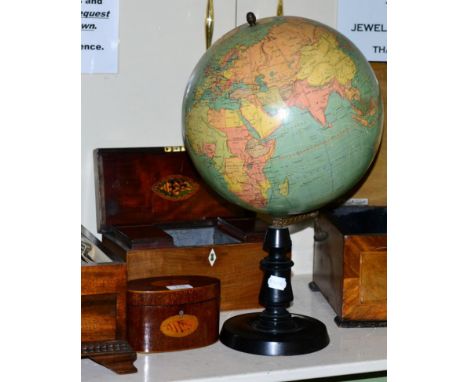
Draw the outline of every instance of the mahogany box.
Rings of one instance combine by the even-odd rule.
[[[89,358],[103,365],[120,374],[132,373],[137,371],[133,364],[136,359],[136,354],[126,341],[126,264],[116,255],[102,246],[101,242],[94,237],[87,229],[82,226],[81,232],[81,358]]]
[[[181,350],[195,348],[209,345],[217,341],[219,330],[220,292],[220,283],[218,279],[201,276],[171,276],[134,280],[128,283],[127,299],[128,325],[128,340],[131,346],[138,352],[157,352]]]
[[[267,224],[256,218],[255,214],[229,203],[213,192],[201,179],[183,147],[155,147],[151,148],[124,148],[98,149],[94,152],[97,195],[98,230],[102,235],[103,245],[119,253],[126,261],[128,281],[161,276],[189,275],[201,275],[219,279],[221,283],[221,310],[243,309],[260,307],[258,297],[263,275],[259,265],[261,259],[267,255],[262,248]]]
[[[315,230],[315,240],[312,288],[320,290],[337,314],[335,321],[339,326],[386,326],[387,306],[387,264],[386,207],[372,207],[344,206],[320,214]]]

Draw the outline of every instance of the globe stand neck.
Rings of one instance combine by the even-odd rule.
[[[275,227],[269,227],[266,233],[263,249],[270,254],[261,261],[260,266],[264,273],[259,299],[261,304],[265,306],[267,310],[273,312],[275,308],[282,307],[287,308],[293,300],[293,294],[291,286],[291,267],[295,264],[287,257],[287,253],[290,252],[292,244],[288,227],[279,228]]]
[[[293,293],[291,283],[291,268],[294,264],[287,255],[291,251],[292,243],[288,227],[270,226],[267,230],[264,241],[263,249],[269,253],[259,264],[264,273],[259,299],[260,303],[265,307],[264,312],[246,314],[233,317],[225,322],[220,334],[220,341],[227,346],[243,352],[265,355],[291,355],[304,354],[319,350],[328,345],[329,339],[325,324],[313,318],[290,313],[287,309],[293,300]]]
[[[311,218],[316,219],[318,216],[318,211],[313,211],[313,212],[285,217],[274,217],[272,220],[271,227],[277,227],[279,228],[288,226],[292,224],[296,224],[303,221]]]

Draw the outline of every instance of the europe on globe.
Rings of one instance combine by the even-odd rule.
[[[320,23],[305,18],[285,16],[261,19],[254,25],[245,24],[229,32],[212,45],[201,58],[190,77],[184,96],[182,120],[185,146],[195,166],[206,182],[224,198],[247,209],[278,217],[309,212],[317,209],[345,194],[362,178],[370,166],[379,147],[383,126],[383,107],[378,82],[369,63],[352,42],[338,32]]]

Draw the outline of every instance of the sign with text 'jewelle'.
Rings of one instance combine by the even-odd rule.
[[[119,41],[118,36],[119,4],[119,0],[81,0],[81,72],[90,74],[95,73],[117,73],[118,69],[118,45]]]
[[[338,16],[337,29],[354,43],[362,52],[368,61],[387,61],[387,0],[338,0]]]

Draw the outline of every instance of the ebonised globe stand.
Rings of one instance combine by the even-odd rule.
[[[220,341],[227,346],[236,350],[243,352],[261,355],[294,355],[305,354],[320,350],[329,344],[329,338],[326,327],[321,321],[307,316],[289,313],[287,308],[293,300],[293,292],[291,286],[291,269],[293,263],[286,255],[291,249],[291,239],[288,227],[270,226],[266,233],[263,249],[268,252],[268,256],[263,259],[260,264],[264,274],[259,300],[266,307],[263,312],[245,314],[232,317],[225,322],[220,333]]]

